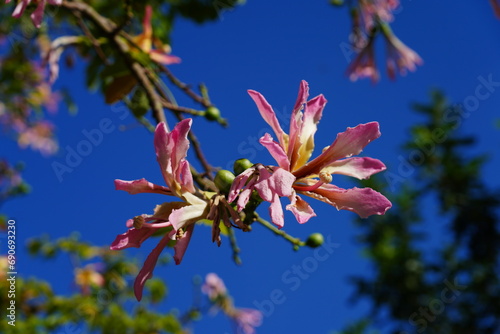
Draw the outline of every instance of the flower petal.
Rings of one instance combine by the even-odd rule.
[[[297,220],[301,224],[306,223],[308,220],[316,215],[314,211],[307,202],[300,197],[296,195],[290,196],[291,204],[287,205],[286,209],[292,212]]]
[[[236,177],[231,186],[228,196],[228,202],[233,202],[239,194],[241,189],[245,187],[245,185],[250,177],[250,176],[254,174],[255,169],[254,167],[250,167],[237,176]]]
[[[202,218],[204,212],[207,207],[207,203],[205,201],[203,205],[190,205],[183,207],[179,209],[173,210],[169,217],[170,222],[176,231],[185,226],[198,220]]]
[[[281,145],[274,141],[272,137],[267,133],[262,137],[261,137],[259,141],[261,145],[262,145],[268,150],[271,155],[276,161],[280,167],[286,170],[289,170],[290,164],[288,157],[286,153],[283,149]]]
[[[302,80],[299,87],[299,91],[297,99],[293,110],[291,116],[290,120],[289,137],[289,141],[287,153],[288,157],[293,165],[296,158],[297,152],[300,146],[300,130],[302,126],[303,119],[303,115],[302,110],[307,100],[309,93],[309,89],[308,85],[306,81]]]
[[[280,230],[284,225],[284,215],[279,196],[276,194],[274,194],[271,203],[269,207],[269,212],[271,219],[271,220]]]
[[[177,240],[177,242],[174,248],[175,253],[173,258],[178,266],[181,262],[189,244],[192,234],[193,233],[195,224],[191,224],[187,226],[181,239]]]
[[[13,14],[12,12],[12,17],[17,18],[19,18],[24,12],[27,6],[30,4],[31,0],[21,0],[21,2],[19,2],[15,8]]]
[[[359,188],[343,189],[330,184],[325,184],[312,192],[300,192],[306,195],[315,198],[331,205],[335,207],[339,210],[348,210],[357,213],[362,218],[366,218],[373,214],[381,215],[385,213],[392,205],[390,201],[384,196],[378,192],[370,188]]]
[[[130,181],[126,181],[118,179],[114,181],[116,191],[117,190],[122,190],[126,191],[130,194],[147,193],[156,193],[168,195],[173,195],[171,191],[166,187],[157,185],[147,181],[144,177],[142,179]]]
[[[253,90],[248,90],[249,94],[256,104],[260,113],[262,117],[272,128],[276,135],[281,146],[285,149],[288,144],[288,135],[283,131],[281,127],[274,111],[271,106],[263,96],[259,93]]]
[[[186,166],[187,162],[185,159],[189,145],[187,135],[191,127],[192,119],[185,119],[178,123],[169,134],[166,123],[159,123],[155,131],[154,143],[158,162],[166,183],[173,192],[179,197],[184,192],[194,192],[195,190],[193,185],[189,178],[184,174],[187,172],[189,165]]]
[[[271,174],[266,168],[262,167],[259,170],[259,177],[258,181],[255,185],[255,188],[258,192],[261,198],[266,201],[270,202],[274,200],[274,195],[276,194],[280,196],[290,196],[293,192],[292,186],[295,178],[292,174],[285,170],[281,168],[276,168]]]
[[[314,149],[314,136],[317,129],[317,125],[321,119],[323,110],[327,102],[323,95],[320,95],[307,102],[304,113],[302,125],[300,132],[300,146],[298,150],[296,159],[294,160],[290,169],[293,171],[303,166],[310,158]]]
[[[43,18],[46,0],[43,0],[38,2],[38,5],[34,12],[32,13],[30,17],[31,17],[32,21],[36,28],[40,28]]]
[[[320,155],[298,170],[293,173],[298,178],[304,177],[311,174],[317,174],[325,167],[340,159],[359,154],[367,144],[381,135],[378,122],[369,122],[371,123],[361,124],[353,128],[349,128],[344,132],[338,134],[336,140]]]
[[[135,280],[134,285],[134,292],[137,300],[140,301],[142,297],[143,290],[145,282],[153,276],[153,272],[157,262],[159,256],[169,241],[168,235],[165,235],[151,252],[144,263],[143,266]]]
[[[336,161],[326,167],[322,169],[322,171],[331,174],[340,174],[354,177],[360,179],[368,179],[372,175],[382,171],[386,169],[386,167],[380,160],[367,157],[361,158],[349,158],[341,160]]]
[[[181,63],[181,58],[166,53],[158,50],[149,50],[149,55],[152,60],[157,62],[161,64],[168,65]]]
[[[110,246],[110,250],[120,250],[131,247],[135,247],[139,248],[143,242],[153,234],[155,233],[156,229],[139,229],[131,228],[126,232],[117,236]]]

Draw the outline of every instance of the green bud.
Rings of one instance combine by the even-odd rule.
[[[324,243],[324,238],[322,234],[320,233],[314,233],[310,235],[306,241],[306,245],[312,248],[316,248],[320,246]]]
[[[233,170],[237,176],[247,169],[253,166],[253,163],[247,159],[239,159],[234,162]]]
[[[213,106],[211,106],[207,108],[205,112],[205,118],[211,121],[216,121],[220,119],[220,110],[217,108]]]
[[[214,182],[216,186],[222,193],[227,194],[228,194],[231,186],[235,178],[235,175],[231,172],[227,170],[219,170],[216,175],[214,181]]]

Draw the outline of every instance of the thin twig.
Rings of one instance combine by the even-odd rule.
[[[139,83],[144,89],[153,112],[153,116],[157,122],[164,122],[168,127],[162,104],[157,93],[156,92],[153,85],[148,78],[143,67],[129,55],[129,47],[125,41],[121,38],[122,33],[116,35],[117,25],[113,22],[97,13],[93,8],[86,4],[81,2],[73,2],[63,1],[62,6],[71,10],[75,10],[84,15],[103,30],[115,44],[122,55],[127,65]]]
[[[190,87],[190,86],[182,82],[172,74],[172,73],[166,66],[160,65],[159,64],[160,71],[164,73],[171,82],[176,86],[182,90],[190,97],[195,101],[199,103],[206,108],[210,107],[211,103],[209,99],[203,97],[195,93]]]
[[[233,228],[228,228],[227,227],[230,244],[232,250],[232,254],[234,262],[238,265],[241,265],[242,262],[240,256],[239,257],[240,250],[239,246],[238,248],[236,237]]]
[[[110,63],[100,46],[100,44],[90,31],[85,23],[82,18],[80,13],[76,11],[73,11],[75,16],[78,20],[78,24],[85,35],[88,37],[92,44],[96,52],[96,53],[106,66],[110,65]]]
[[[273,224],[262,218],[255,212],[254,214],[255,216],[255,221],[259,222],[262,225],[270,230],[275,234],[282,237],[286,240],[292,243],[294,250],[298,250],[300,247],[305,246],[305,242],[301,241],[299,238],[295,238],[291,236],[284,231],[279,229],[273,225]]]

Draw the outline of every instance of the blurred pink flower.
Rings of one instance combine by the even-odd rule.
[[[255,334],[256,332],[255,327],[259,327],[262,323],[262,314],[259,310],[244,308],[236,308],[232,317],[237,327],[237,333],[248,334]]]
[[[202,287],[202,292],[208,295],[209,298],[216,308],[222,310],[229,318],[233,320],[237,328],[236,333],[251,334],[256,333],[255,328],[261,325],[262,321],[262,315],[260,311],[254,309],[242,308],[238,308],[234,307],[232,299],[228,294],[223,280],[215,273],[210,273],[206,276],[204,285]]]
[[[221,296],[225,296],[227,294],[227,290],[223,281],[217,274],[213,273],[210,273],[206,275],[205,282],[202,287],[202,292],[206,294],[212,300],[214,300]]]
[[[40,28],[42,22],[44,11],[46,4],[57,5],[61,5],[63,0],[20,0],[17,5],[12,15],[13,17],[18,18],[23,14],[28,5],[32,3],[37,4],[37,7],[34,12],[30,16],[35,27]],[[5,3],[10,3],[12,0],[6,0]]]
[[[375,63],[374,46],[374,37],[373,35],[368,38],[368,41],[348,67],[346,71],[346,75],[348,76],[351,81],[356,81],[361,78],[370,78],[373,83],[378,82],[379,78],[379,73]]]
[[[58,148],[58,145],[54,138],[53,132],[54,126],[50,121],[39,121],[31,125],[29,125],[19,119],[18,121],[14,123],[14,128],[19,134],[18,139],[18,143],[21,148],[31,147],[33,149],[39,151],[44,155],[51,155],[57,152]]]
[[[88,294],[91,287],[102,287],[105,282],[104,276],[100,273],[98,269],[99,265],[93,264],[89,264],[84,267],[75,269],[75,282],[82,290],[83,294]]]
[[[385,22],[391,22],[393,19],[393,12],[399,5],[399,0],[359,0],[359,6],[362,18],[364,22],[365,30],[368,31],[375,27],[375,23],[377,20]]]
[[[145,12],[143,20],[143,32],[139,35],[134,38],[134,42],[141,48],[143,52],[148,53],[152,60],[165,65],[176,64],[181,62],[181,58],[171,55],[170,56],[171,49],[169,45],[163,43],[158,39],[153,37],[153,30],[151,24],[152,12],[152,8],[149,4],[145,8]],[[153,45],[157,48],[158,49],[153,49]]]
[[[392,206],[389,200],[379,193],[370,188],[361,188],[342,189],[330,183],[334,174],[340,174],[365,179],[387,168],[380,160],[364,157],[351,158],[351,156],[359,154],[368,143],[380,136],[379,126],[377,122],[362,124],[338,134],[336,140],[317,157],[309,161],[314,149],[314,136],[326,102],[322,94],[307,102],[309,88],[307,82],[302,81],[299,90],[299,94],[292,113],[289,134],[283,131],[271,106],[260,93],[250,90],[249,92],[264,119],[272,128],[278,139],[277,143],[268,132],[259,141],[270,153],[277,162],[279,167],[265,167],[253,166],[236,177],[230,191],[228,200],[232,201],[239,195],[237,204],[240,211],[244,207],[253,188],[257,190],[262,199],[272,202],[271,217],[274,224],[281,228],[284,224],[278,196],[288,196],[291,202],[286,208],[293,213],[300,224],[305,223],[315,214],[311,207],[298,194],[305,195],[327,203],[337,208],[356,212],[362,219],[374,214],[382,215]]]
[[[154,193],[177,196],[182,202],[167,202],[156,207],[153,215],[141,215],[127,221],[129,229],[126,233],[118,235],[110,247],[113,251],[131,247],[140,247],[142,243],[161,228],[171,228],[170,232],[161,238],[158,244],[148,256],[135,281],[134,287],[135,295],[139,301],[142,297],[142,292],[145,282],[152,277],[153,271],[159,256],[163,250],[171,240],[177,240],[174,248],[175,252],[174,259],[176,264],[180,264],[187,248],[193,232],[194,224],[197,220],[204,218],[207,214],[208,208],[208,201],[197,196],[194,185],[189,163],[186,159],[189,143],[187,136],[190,130],[192,119],[185,119],[177,124],[171,132],[168,131],[165,123],[159,123],[155,130],[154,142],[157,158],[164,179],[168,187],[153,184],[145,179],[131,181],[115,180],[115,186],[117,190],[124,190],[131,194],[146,193]]]
[[[392,79],[395,79],[397,71],[401,75],[406,75],[407,70],[415,71],[417,65],[422,65],[423,61],[417,53],[408,47],[403,43],[392,33],[387,26],[384,30],[384,37],[386,38],[387,56],[386,60],[388,76]]]

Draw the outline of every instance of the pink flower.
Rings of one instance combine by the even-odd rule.
[[[393,16],[392,12],[399,6],[399,0],[360,0],[359,3],[360,12],[364,22],[366,31],[370,31],[371,29],[375,27],[375,22],[378,20],[385,22],[390,22],[393,20]]]
[[[379,78],[379,73],[375,63],[374,46],[374,41],[375,39],[373,35],[371,35],[368,40],[368,41],[348,67],[346,71],[346,75],[348,76],[351,81],[356,81],[361,78],[370,78],[373,83],[378,82]]]
[[[279,197],[282,196],[291,196],[294,194],[292,187],[296,177],[284,168],[265,166],[258,164],[246,170],[235,178],[229,193],[228,200],[230,202],[234,201],[238,196],[237,207],[241,212],[245,207],[249,200],[253,190],[257,190],[258,194],[263,200],[271,203],[269,211],[272,221],[280,228],[284,226],[284,216]]]
[[[115,186],[117,190],[124,190],[131,194],[144,193],[156,193],[178,197],[182,201],[164,203],[156,207],[153,215],[141,215],[127,221],[127,226],[129,230],[125,233],[117,236],[110,248],[114,250],[119,250],[130,247],[140,247],[143,242],[160,229],[164,228],[169,233],[165,234],[147,258],[135,281],[134,287],[135,295],[139,301],[142,297],[142,291],[146,280],[152,277],[153,271],[159,256],[163,250],[171,240],[177,240],[174,249],[175,253],[174,258],[176,264],[180,264],[191,238],[196,220],[206,217],[208,210],[208,201],[195,191],[189,162],[185,159],[189,145],[187,135],[191,127],[192,119],[185,119],[177,124],[171,132],[168,131],[165,123],[160,123],[156,128],[154,139],[154,144],[159,165],[167,187],[153,184],[145,179],[131,181],[115,180]]]
[[[234,307],[232,299],[228,294],[227,290],[223,281],[216,273],[208,273],[205,279],[205,282],[202,288],[203,293],[207,294],[210,300],[216,308],[222,310],[229,318],[233,320],[237,328],[237,333],[250,334],[255,334],[255,327],[261,326],[262,320],[262,314],[259,310],[244,308],[238,308]]]
[[[102,287],[105,282],[104,276],[99,272],[99,264],[89,264],[84,267],[75,269],[75,283],[81,287],[83,293],[87,295],[90,291],[90,287]]]
[[[259,310],[244,308],[236,308],[232,317],[235,322],[237,327],[237,333],[248,334],[256,334],[255,327],[262,325],[262,314]]]
[[[31,17],[32,21],[36,28],[40,28],[42,21],[45,7],[47,3],[53,5],[61,5],[63,0],[21,0],[17,5],[12,15],[13,17],[18,18],[23,14],[28,5],[30,5],[33,1],[33,3],[37,4],[37,7],[30,17]],[[11,0],[6,0],[5,3],[10,3]]]
[[[14,128],[19,134],[18,143],[21,148],[31,147],[32,149],[40,151],[44,155],[48,156],[54,154],[58,151],[58,145],[53,136],[54,125],[48,121],[39,121],[34,124],[29,125],[19,119],[17,119],[14,124]]]
[[[380,136],[379,126],[377,122],[362,124],[338,134],[336,140],[317,157],[309,161],[314,149],[314,136],[326,102],[324,96],[320,95],[308,101],[308,83],[302,80],[298,97],[292,113],[289,134],[283,131],[271,106],[260,93],[249,89],[249,93],[257,105],[262,117],[272,128],[277,137],[277,143],[268,132],[260,139],[260,143],[267,148],[280,167],[264,167],[254,166],[237,176],[231,188],[228,200],[232,201],[239,195],[237,204],[239,211],[246,204],[250,189],[255,188],[264,200],[272,202],[273,211],[278,212],[276,197],[281,196],[288,196],[291,202],[286,208],[293,213],[299,223],[305,223],[315,214],[312,208],[298,194],[305,195],[325,202],[337,208],[356,212],[362,219],[374,214],[383,214],[391,207],[391,203],[381,194],[370,188],[360,188],[343,189],[331,184],[333,174],[340,174],[365,179],[387,168],[380,160],[364,157],[350,157],[360,153],[367,144]],[[271,213],[272,222],[279,227],[283,227],[282,210],[280,215]],[[256,171],[260,173],[264,172],[264,176],[255,176]]]
[[[181,58],[171,55],[170,56],[171,49],[168,44],[164,44],[158,39],[153,37],[153,32],[151,24],[152,12],[152,8],[149,4],[145,8],[145,12],[143,22],[143,32],[139,35],[134,38],[135,43],[141,48],[143,52],[148,53],[152,60],[165,65],[176,64],[181,62]],[[153,50],[153,45],[158,48]]]
[[[388,74],[391,79],[395,79],[396,73],[397,71],[402,75],[406,75],[407,70],[415,71],[417,65],[422,65],[423,61],[418,54],[403,43],[391,32],[388,26],[382,30],[385,38],[386,38],[387,53],[387,57],[386,61]]]
[[[223,281],[217,274],[213,273],[210,273],[206,275],[204,286],[203,284],[202,288],[202,292],[206,294],[210,299],[211,300],[215,300],[221,296],[225,296],[227,294],[227,290]]]

